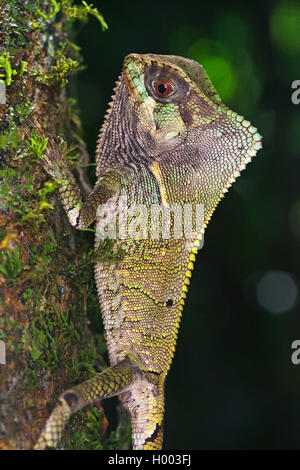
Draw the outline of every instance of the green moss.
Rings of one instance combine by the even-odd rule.
[[[101,24],[103,31],[108,28],[107,24],[99,10],[83,1],[81,5],[73,5],[73,0],[63,0],[60,2],[52,0],[45,6],[41,0],[37,0],[35,9],[30,5],[27,6],[28,11],[32,14],[33,18],[31,26],[35,30],[43,28],[44,24],[53,21],[58,13],[61,12],[70,21],[77,19],[81,21],[87,21],[88,15],[94,16]]]
[[[38,363],[46,369],[51,370],[57,369],[60,362],[63,358],[67,348],[72,344],[72,341],[79,341],[79,335],[74,328],[72,322],[68,323],[68,312],[63,313],[56,309],[54,305],[50,305],[46,302],[45,308],[52,308],[46,317],[42,317],[33,320],[28,329],[25,330],[23,334],[22,341],[27,344],[32,360]],[[41,306],[39,302],[36,306],[39,310]],[[59,331],[59,336],[55,333]]]
[[[21,61],[20,68],[19,70],[13,69],[10,62],[10,52],[3,52],[0,56],[0,67],[4,72],[5,73],[0,73],[0,77],[1,79],[5,79],[5,82],[6,86],[10,86],[12,82],[12,78],[15,74],[20,76],[27,72],[27,62],[25,61]]]
[[[5,128],[0,134],[0,149],[6,151],[16,159],[17,159],[22,149],[21,139],[19,126],[28,119],[32,112],[32,104],[29,99],[22,97],[22,101],[20,101],[14,106],[9,106],[7,112],[5,122]]]
[[[37,17],[42,17],[43,20],[48,21],[49,21],[55,17],[56,15],[60,10],[60,4],[55,0],[50,0],[49,9],[48,14],[46,14],[38,8],[36,8],[35,13]]]
[[[47,146],[48,142],[48,138],[41,139],[41,138],[35,129],[32,129],[32,137],[27,139],[25,142],[32,156],[37,159],[45,157],[43,153]]]
[[[46,73],[42,73],[40,67],[32,73],[37,81],[44,84],[48,86],[54,86],[58,84],[63,88],[68,82],[68,78],[74,71],[79,72],[82,68],[79,62],[69,57],[66,57],[63,53],[59,53],[56,58],[55,63],[50,72]]]
[[[36,389],[38,384],[38,378],[35,370],[29,367],[27,367],[24,371],[23,377],[23,381],[24,385],[28,391],[32,391]],[[30,402],[32,403],[32,407],[35,407],[34,402]]]
[[[35,181],[35,177],[30,168],[27,168],[28,160],[24,162],[22,173],[13,168],[5,167],[0,171],[0,180],[4,181],[0,185],[0,198],[5,206],[18,216],[15,222],[15,226],[22,225],[23,227],[28,223],[34,224],[35,229],[40,224],[45,221],[46,212],[54,208],[46,199],[56,190],[59,184],[55,181],[45,182],[43,186],[37,190]],[[18,190],[12,189],[16,187],[17,183]]]
[[[84,1],[82,1],[82,5],[72,5],[72,2],[69,0],[62,0],[62,8],[65,14],[68,15],[71,20],[79,19],[81,21],[87,21],[89,15],[94,16],[100,23],[104,32],[107,28],[108,30],[108,25],[104,19],[103,15],[99,12],[97,8],[93,7],[93,4],[89,5]]]
[[[0,271],[10,282],[17,281],[18,274],[22,271],[23,266],[20,257],[20,251],[19,246],[15,248],[10,248],[6,251],[0,252]]]
[[[28,17],[25,15],[20,15],[20,6],[18,0],[10,0],[2,3],[2,8],[4,9],[0,12],[3,14],[3,21],[1,17],[1,30],[6,33],[5,42],[5,46],[8,51],[12,54],[16,51],[21,47],[28,45],[28,41],[27,37],[28,33]],[[27,1],[23,3],[22,7],[26,10],[31,7],[32,11],[34,8],[34,2]]]
[[[27,61],[21,61],[20,68],[19,72],[18,73],[19,76],[22,76],[25,72],[29,72],[28,71],[27,67],[28,63]]]
[[[7,86],[11,85],[12,79],[12,75],[17,73],[16,72],[16,71],[12,69],[10,62],[10,54],[9,52],[5,52],[0,55],[0,69],[4,69],[4,74],[0,72],[0,78],[5,78],[5,82],[6,86]]]
[[[123,427],[120,423],[115,430],[111,432],[107,438],[99,438],[103,433],[103,424],[104,416],[98,408],[93,407],[86,412],[81,411],[72,417],[67,427],[71,429],[76,427],[76,431],[72,432],[72,437],[66,441],[65,449],[70,450],[120,450],[130,442],[131,428],[129,421],[126,425],[125,431],[121,428]]]
[[[22,351],[22,343],[15,339],[22,333],[23,326],[18,323],[14,317],[10,316],[6,318],[0,317],[0,339],[4,341],[6,345],[7,350],[14,352],[15,351]]]
[[[97,408],[93,408],[86,413],[84,410],[80,411],[73,416],[67,426],[70,430],[71,438],[67,439],[64,448],[67,450],[103,450],[103,445],[100,439],[103,417]]]

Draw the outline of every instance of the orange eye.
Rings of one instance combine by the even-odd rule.
[[[163,81],[158,81],[154,82],[154,87],[156,94],[160,97],[167,97],[173,93],[174,91],[174,90],[171,84],[167,82]]]

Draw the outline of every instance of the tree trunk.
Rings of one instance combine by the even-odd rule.
[[[80,123],[74,107],[74,101],[68,97],[68,81],[72,72],[77,71],[80,65],[77,49],[70,41],[70,25],[74,19],[87,17],[89,6],[74,7],[71,0],[44,0],[33,2],[18,0],[0,1],[0,202],[0,449],[28,449],[32,447],[59,395],[63,390],[101,371],[105,364],[101,355],[105,349],[102,336],[87,314],[92,312],[99,322],[100,313],[92,278],[93,270],[90,248],[93,244],[93,237],[89,234],[76,233],[69,225],[56,195],[56,185],[46,175],[32,155],[30,141],[22,130],[30,119],[37,120],[46,133],[56,136],[63,152],[70,160],[71,166],[76,152],[74,146],[82,146],[79,134]],[[64,448],[105,448],[99,437],[105,427],[99,409],[95,408],[75,415],[66,429],[62,444]],[[120,448],[122,444],[118,432],[109,438],[109,448]]]

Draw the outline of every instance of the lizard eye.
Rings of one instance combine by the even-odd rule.
[[[156,81],[154,82],[153,83],[153,87],[157,95],[164,98],[169,96],[174,93],[174,89],[172,85],[168,82],[162,81]]]

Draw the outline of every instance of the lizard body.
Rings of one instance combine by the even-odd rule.
[[[110,360],[110,368],[93,378],[63,393],[36,445],[38,449],[55,447],[61,435],[65,422],[72,413],[95,400],[117,395],[131,416],[133,449],[161,449],[163,436],[164,392],[165,380],[173,358],[181,316],[195,258],[204,230],[216,206],[220,199],[261,146],[261,137],[248,121],[228,109],[221,101],[202,67],[194,61],[174,56],[165,56],[131,54],[125,58],[123,70],[115,89],[115,93],[99,137],[96,155],[98,181],[86,202],[82,203],[80,194],[74,178],[51,139],[41,163],[49,174],[61,180],[60,195],[71,224],[79,229],[87,226],[96,219],[96,248],[104,233],[104,226],[113,219],[112,214],[124,215],[123,211],[137,204],[140,212],[147,208],[138,228],[134,225],[135,217],[131,214],[130,223],[134,224],[130,236],[118,233],[115,237],[114,250],[122,248],[125,257],[117,264],[97,262],[95,266],[95,276]],[[154,212],[174,207],[184,211],[186,205],[193,207],[198,204],[203,208],[203,222],[199,231],[190,239],[176,234],[173,215],[168,238],[149,236]],[[154,211],[149,219],[149,210],[154,207]],[[119,204],[125,199],[125,207]],[[140,236],[134,237],[135,229]]]

